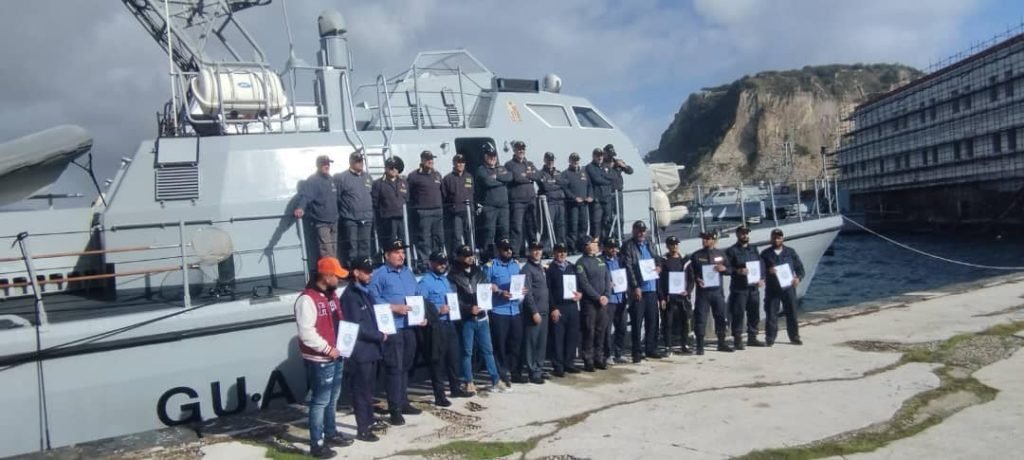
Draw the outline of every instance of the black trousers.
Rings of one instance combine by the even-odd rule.
[[[765,301],[765,333],[766,341],[770,342],[774,342],[777,336],[778,328],[778,316],[780,305],[785,316],[787,334],[791,340],[799,338],[799,329],[796,306],[797,301],[795,288],[788,288],[779,293],[766,294]]]
[[[559,321],[550,323],[552,350],[551,360],[554,371],[562,371],[575,368],[575,357],[580,338],[580,311],[576,303],[564,303],[556,306],[561,314]]]
[[[570,252],[575,252],[576,246],[583,237],[588,234],[589,211],[589,207],[587,203],[578,203],[572,201],[568,203],[566,211],[566,236],[570,242],[566,245],[570,248]]]
[[[580,303],[583,322],[582,337],[582,343],[580,349],[580,353],[586,366],[605,362],[604,355],[604,346],[609,322],[608,307],[600,305],[597,301],[582,299]]]
[[[370,246],[372,221],[361,221],[342,219],[340,227],[342,237],[341,242],[341,262],[347,265],[358,258],[365,257],[369,257],[371,254]]]
[[[746,316],[746,332],[749,338],[756,338],[758,331],[758,327],[760,320],[760,292],[758,288],[754,287],[742,288],[731,289],[728,301],[730,316],[731,331],[734,338],[742,338],[744,331],[744,316]]]
[[[698,340],[698,344],[702,344],[703,339],[705,335],[707,324],[707,317],[709,308],[714,319],[714,328],[717,337],[722,338],[726,335],[727,327],[725,312],[725,302],[721,288],[707,290],[697,290],[694,312],[694,332]]]
[[[496,363],[501,377],[506,380],[514,373],[519,377],[521,370],[521,360],[520,356],[524,331],[524,325],[521,315],[499,315],[489,311],[489,319]]]
[[[488,248],[499,240],[508,237],[509,219],[509,207],[495,207],[484,205],[480,215],[481,224],[480,237],[477,242],[478,246],[482,249]]]
[[[394,240],[401,238],[405,239],[403,222],[402,217],[396,217],[392,218],[378,218],[376,222],[380,248],[389,247]]]
[[[346,392],[351,395],[353,409],[356,420],[358,433],[369,433],[370,426],[374,423],[373,402],[374,385],[377,373],[378,361],[358,362],[346,359],[344,367]]]
[[[446,214],[445,222],[447,226],[446,236],[448,237],[447,248],[449,254],[454,253],[457,248],[464,244],[470,246],[470,232],[472,231],[469,224],[468,213],[464,211],[462,212],[455,212]]]
[[[657,292],[643,292],[639,301],[635,300],[630,312],[632,332],[632,353],[634,358],[642,357],[643,353],[650,355],[657,354],[657,338],[659,314]],[[643,331],[643,337],[641,340],[641,331]]]
[[[419,260],[424,261],[428,260],[430,254],[443,248],[444,241],[443,224],[443,212],[441,208],[435,208],[433,209],[417,209],[412,211],[416,217],[416,247],[418,254]]]
[[[459,389],[459,364],[461,360],[460,345],[460,340],[454,323],[450,321],[441,321],[433,326],[440,329],[445,338],[446,345],[440,356],[432,358],[430,363],[431,381],[435,398],[440,400],[445,394],[443,382],[446,376],[450,391],[454,393]]]
[[[606,334],[605,347],[604,346],[606,358],[615,357],[621,357],[625,352],[625,340],[628,321],[627,310],[627,304],[623,303],[609,303],[606,307],[608,311],[609,319],[608,333]]]
[[[550,215],[553,228],[548,230],[555,235],[555,241],[559,243],[567,244],[568,247],[573,245],[567,243],[566,236],[566,227],[565,216],[566,210],[563,202],[558,202],[548,202],[548,208]],[[553,248],[553,244],[550,240],[551,234],[546,234],[547,242],[546,247]]]
[[[384,362],[387,384],[387,397],[390,411],[398,411],[404,406],[409,404],[408,391],[409,371],[412,367],[415,358],[416,348],[416,339],[414,331],[410,328],[403,328],[398,330],[397,334],[389,336],[383,345]]]
[[[604,211],[606,204],[595,200],[596,201],[591,202],[589,207],[590,225],[590,229],[589,236],[596,237],[602,237],[604,234]]]
[[[511,202],[509,208],[509,219],[511,228],[510,235],[510,240],[513,248],[513,252],[520,255],[525,254],[527,239],[532,238],[533,232],[534,210],[535,206],[532,202]]]
[[[688,298],[678,295],[671,295],[666,303],[666,308],[662,312],[662,334],[665,345],[670,351],[673,345],[673,335],[677,326],[681,326],[681,345],[686,346],[690,330],[690,321],[692,314],[692,306]]]

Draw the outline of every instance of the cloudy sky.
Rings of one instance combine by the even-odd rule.
[[[378,73],[394,74],[409,65],[418,50],[466,48],[500,76],[539,78],[550,71],[563,77],[564,92],[587,96],[629,133],[642,152],[653,148],[686,96],[702,87],[721,84],[760,70],[796,68],[810,64],[866,62],[901,62],[921,68],[1021,23],[1024,6],[1008,0],[640,0],[620,1],[600,0],[289,0],[287,4],[299,56],[315,63],[317,13],[328,6],[338,9],[347,18],[356,66],[355,82],[370,80]],[[117,159],[131,154],[142,139],[155,137],[155,114],[169,96],[166,57],[118,0],[0,0],[0,142],[63,122],[82,125],[94,135],[100,180],[111,175]],[[246,11],[238,16],[248,26],[276,66],[282,66],[288,53],[280,0],[269,6]]]

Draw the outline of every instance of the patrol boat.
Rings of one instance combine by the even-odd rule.
[[[539,165],[544,149],[562,157],[611,143],[636,173],[625,176],[614,230],[621,234],[624,222],[660,220],[652,204],[652,177],[635,146],[613,122],[587,99],[562,93],[560,78],[520,79],[497,76],[465,50],[423,52],[398,76],[378,75],[373,83],[352,91],[347,26],[341,14],[329,9],[318,17],[320,45],[315,66],[294,58],[278,73],[237,18],[244,10],[269,3],[246,0],[200,1],[123,0],[126,8],[169,56],[171,67],[170,97],[158,121],[158,138],[144,141],[121,165],[105,189],[97,185],[98,197],[91,207],[5,212],[0,220],[0,397],[0,456],[15,455],[298,402],[305,388],[291,306],[308,278],[309,254],[301,223],[292,217],[297,186],[310,173],[319,154],[341,159],[362,148],[370,174],[381,175],[385,159],[396,156],[412,163],[422,149],[434,150],[442,165],[458,152],[467,157],[470,172],[482,161],[482,145],[492,142],[508,160],[510,142],[519,139],[530,145],[529,158]],[[82,129],[65,125],[0,146],[0,190],[8,203],[30,198],[72,163],[90,158],[92,138]],[[837,215],[780,224],[807,264],[808,279],[842,223]],[[213,59],[209,46],[232,32],[241,38],[224,45],[225,57]],[[312,79],[316,84],[302,101],[297,86]],[[753,231],[752,242],[768,240],[768,226]],[[687,237],[682,249],[695,251],[700,241]],[[685,223],[663,229],[689,236]]]

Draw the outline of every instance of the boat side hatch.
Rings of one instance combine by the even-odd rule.
[[[199,198],[200,186],[198,160],[198,146],[199,138],[178,138],[174,139],[162,138],[156,144],[156,160],[154,168],[154,200],[161,201],[194,200]]]

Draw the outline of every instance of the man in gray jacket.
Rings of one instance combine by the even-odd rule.
[[[374,210],[371,196],[372,182],[369,174],[365,171],[363,151],[355,151],[349,157],[349,169],[334,176],[338,194],[338,198],[341,234],[343,238],[341,242],[341,260],[347,267],[352,261],[371,256],[370,246],[371,232]]]
[[[543,366],[547,348],[549,305],[549,293],[546,272],[541,263],[544,245],[536,241],[529,244],[529,258],[521,270],[526,277],[526,285],[527,291],[523,303],[523,309],[526,326],[524,337],[524,353],[526,369],[530,383],[539,384],[544,384]]]
[[[298,219],[302,219],[308,210],[311,227],[315,230],[317,238],[320,257],[336,257],[337,253],[338,229],[338,208],[337,187],[330,174],[330,169],[332,161],[328,155],[322,155],[316,158],[317,172],[312,175],[300,184],[295,207],[292,214]]]

